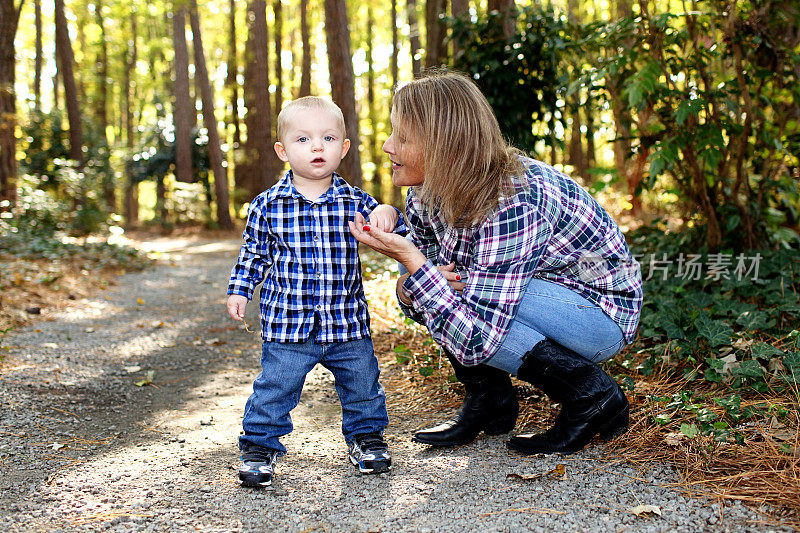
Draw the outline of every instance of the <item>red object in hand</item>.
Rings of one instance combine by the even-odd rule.
[[[362,229],[365,231],[370,231],[371,229],[372,228],[368,225],[364,225]]]
[[[457,274],[456,276],[456,280],[459,281],[461,280],[461,276]]]

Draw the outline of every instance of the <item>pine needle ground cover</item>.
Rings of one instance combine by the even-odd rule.
[[[608,459],[643,465],[653,461],[671,463],[681,475],[676,487],[693,495],[715,499],[724,506],[725,500],[741,500],[764,512],[764,523],[800,528],[800,416],[797,409],[800,378],[800,258],[796,250],[702,253],[681,252],[688,244],[677,236],[654,236],[641,231],[631,245],[641,265],[645,284],[645,303],[637,341],[604,367],[622,385],[631,403],[631,429],[608,446]],[[464,390],[454,377],[449,364],[425,329],[404,318],[394,300],[396,269],[391,262],[367,252],[364,257],[365,285],[370,304],[375,345],[386,369],[382,376],[388,399],[395,409],[437,419],[448,416],[459,406]],[[558,413],[547,398],[521,381],[515,382],[522,408],[516,431],[543,431]]]

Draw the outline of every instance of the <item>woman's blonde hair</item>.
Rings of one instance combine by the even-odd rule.
[[[503,137],[491,106],[476,85],[465,75],[451,71],[433,70],[397,89],[393,99],[396,128],[400,128],[400,135],[411,138],[422,147],[425,177],[420,189],[420,197],[427,207],[439,209],[448,224],[464,227],[478,224],[496,208],[500,197],[505,194],[510,183],[509,177],[522,172],[522,165],[519,159],[520,152],[508,144]]]

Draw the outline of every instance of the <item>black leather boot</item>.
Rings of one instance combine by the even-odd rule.
[[[569,454],[580,450],[598,433],[605,441],[626,432],[629,420],[629,407],[627,399],[616,382],[595,363],[549,339],[544,339],[526,354],[517,377],[538,387],[553,400],[561,404],[562,408],[553,426],[543,433],[514,436],[507,444],[510,448],[526,454],[550,454],[554,453]]]
[[[482,431],[489,435],[497,435],[509,432],[514,428],[519,410],[517,398],[508,373],[487,365],[464,366],[451,354],[445,351],[452,365],[457,379],[464,384],[466,395],[456,418],[434,427],[417,432],[413,437],[413,441],[433,446],[452,446],[468,444]]]

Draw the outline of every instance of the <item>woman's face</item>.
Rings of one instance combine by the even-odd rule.
[[[421,144],[415,139],[409,138],[409,129],[402,126],[393,107],[391,114],[392,132],[383,145],[383,151],[387,153],[392,164],[394,186],[413,186],[422,184],[424,180],[424,158]]]

